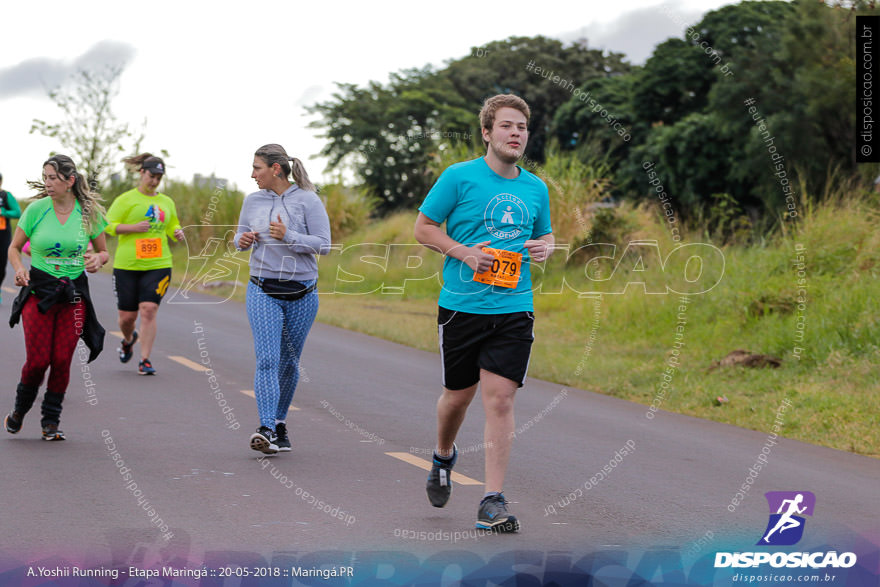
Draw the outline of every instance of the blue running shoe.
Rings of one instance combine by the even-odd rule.
[[[149,359],[145,359],[139,362],[139,371],[138,371],[140,375],[153,375],[157,372],[153,367]]]

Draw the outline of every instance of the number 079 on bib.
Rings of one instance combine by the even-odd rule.
[[[491,269],[482,273],[478,273],[474,275],[474,281],[487,284],[508,288],[516,288],[519,282],[521,272],[522,258],[522,254],[511,251],[483,247],[482,251],[492,254],[494,258]]]

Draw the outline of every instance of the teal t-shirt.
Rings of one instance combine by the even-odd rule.
[[[443,308],[477,314],[497,314],[533,310],[533,301],[528,252],[524,246],[525,241],[552,233],[547,186],[541,179],[520,167],[520,175],[513,179],[504,178],[495,173],[482,158],[452,165],[441,174],[419,209],[425,216],[438,223],[446,222],[446,233],[454,240],[467,246],[490,240],[490,248],[523,254],[518,280],[513,288],[474,282],[474,272],[460,260],[447,256],[444,263],[443,276],[444,283],[438,302]]]
[[[30,240],[31,266],[57,277],[77,278],[84,270],[84,254],[87,250],[88,242],[102,233],[107,223],[101,216],[89,232],[82,224],[82,210],[77,200],[74,210],[63,225],[58,220],[53,207],[53,200],[49,197],[44,197],[31,203],[24,211],[18,224]]]

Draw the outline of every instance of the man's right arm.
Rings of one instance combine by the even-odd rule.
[[[494,257],[490,254],[482,251],[482,247],[489,245],[491,241],[485,241],[470,247],[462,244],[449,237],[442,229],[440,224],[420,212],[415,224],[414,235],[417,241],[427,247],[442,254],[462,261],[476,273],[483,273],[491,268]]]

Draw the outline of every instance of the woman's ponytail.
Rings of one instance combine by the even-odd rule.
[[[291,170],[293,178],[297,186],[304,190],[315,192],[317,190],[310,180],[306,171],[301,161],[295,157],[290,157],[289,160],[291,163]]]

